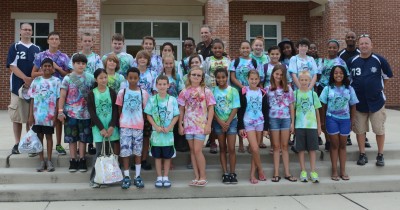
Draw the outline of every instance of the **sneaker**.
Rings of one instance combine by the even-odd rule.
[[[308,182],[307,173],[306,171],[301,171],[300,177],[300,181],[303,182]]]
[[[88,146],[88,153],[91,155],[95,155],[96,153],[96,148],[92,146],[94,145],[90,143]]]
[[[170,188],[171,186],[171,182],[168,180],[163,180],[163,187],[166,188]]]
[[[162,188],[163,186],[163,181],[161,180],[156,180],[155,185],[156,188]]]
[[[79,162],[79,165],[78,170],[81,172],[86,172],[87,170],[86,159],[81,158]]]
[[[122,181],[122,183],[121,188],[124,189],[128,189],[131,185],[131,180],[129,176],[125,176]]]
[[[218,147],[216,143],[214,141],[212,144],[211,142],[210,149],[210,153],[215,154],[217,154],[218,150],[217,147]]]
[[[360,153],[359,158],[357,162],[357,165],[366,165],[364,164],[368,163],[368,161],[367,157],[365,153]]]
[[[78,161],[74,159],[71,159],[70,162],[69,172],[76,172],[78,169]]]
[[[92,181],[90,181],[89,184],[90,187],[93,188],[100,188],[101,187],[100,184],[96,183]]]
[[[352,145],[352,141],[350,137],[350,134],[347,138],[347,144],[345,145],[350,146]]]
[[[328,140],[325,144],[325,150],[326,152],[330,151],[330,143]]]
[[[291,151],[292,151],[297,154],[298,152],[293,144],[291,147]]]
[[[144,170],[152,170],[152,167],[150,163],[149,163],[145,160],[144,159],[141,163],[141,168]]]
[[[38,153],[30,153],[29,152],[28,157],[34,157],[38,155]]]
[[[66,155],[66,151],[65,150],[62,146],[63,145],[56,145],[56,151],[57,151],[59,155]]]
[[[18,144],[15,144],[12,149],[12,154],[20,154],[19,150],[18,149]]]
[[[310,173],[310,180],[314,183],[319,183],[319,177],[317,172],[314,171]]]
[[[231,173],[230,176],[230,184],[237,184],[238,182],[237,178],[237,174],[235,173]]]
[[[138,188],[144,188],[144,184],[140,176],[139,176],[135,178],[134,181],[134,185]]]
[[[45,161],[40,161],[39,167],[37,168],[37,172],[43,172],[46,168],[46,166]]]
[[[323,145],[323,141],[321,137],[318,137],[318,143],[319,145]]]
[[[376,160],[376,166],[384,166],[385,165],[384,160],[383,154],[379,153],[378,154],[376,158],[377,162]]]
[[[226,184],[230,184],[230,175],[228,174],[223,174],[222,177],[222,183]]]
[[[47,170],[48,172],[52,172],[55,171],[55,168],[52,162],[53,161],[48,160],[47,163]]]
[[[368,140],[368,138],[366,138],[365,141],[365,148],[371,148],[371,146]]]

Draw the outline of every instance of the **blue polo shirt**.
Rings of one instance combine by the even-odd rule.
[[[384,85],[383,80],[392,77],[393,75],[392,71],[389,64],[386,59],[379,55],[374,53],[372,53],[370,57],[366,58],[362,58],[358,55],[349,60],[347,64],[351,74],[351,85],[354,89],[359,100],[359,102],[356,106],[357,111],[366,113],[371,112],[377,112],[384,106],[386,98],[383,91]]]

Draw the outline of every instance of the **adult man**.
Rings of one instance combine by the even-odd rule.
[[[357,163],[359,165],[365,165],[368,161],[365,151],[365,133],[369,130],[368,119],[371,123],[373,132],[376,134],[376,139],[378,147],[378,152],[376,166],[384,166],[383,149],[385,137],[385,131],[384,124],[386,120],[385,107],[385,102],[386,98],[384,92],[384,85],[389,78],[393,76],[390,66],[385,58],[372,52],[372,42],[370,36],[366,34],[364,34],[359,37],[358,42],[360,51],[360,55],[355,56],[348,61],[348,66],[351,72],[352,81],[351,84],[355,91],[359,102],[356,106],[356,110],[355,117],[352,121],[353,130],[356,134],[360,153]]]
[[[200,35],[202,40],[203,41],[198,43],[196,48],[197,54],[202,55],[202,56],[204,60],[208,57],[213,56],[213,52],[211,50],[212,47],[211,44],[213,40],[212,37],[212,31],[211,27],[207,25],[203,25],[200,30]]]
[[[18,144],[21,137],[22,123],[27,123],[28,118],[29,114],[29,103],[23,99],[19,98],[19,89],[23,86],[28,88],[33,80],[31,77],[31,72],[36,54],[40,52],[40,47],[36,46],[31,42],[32,30],[32,26],[28,23],[23,23],[20,27],[20,41],[11,45],[9,49],[7,59],[6,68],[9,68],[12,72],[11,81],[10,79],[11,87],[11,97],[10,104],[8,107],[8,111],[10,118],[13,123],[13,131],[15,140],[15,144],[12,149],[12,154],[19,154],[18,148]]]

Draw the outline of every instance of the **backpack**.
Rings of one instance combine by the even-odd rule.
[[[236,58],[238,59],[235,59],[234,64],[235,70],[237,68],[240,62],[240,58]],[[253,65],[256,70],[257,68],[257,61],[256,60],[252,58],[251,60],[252,64]]]

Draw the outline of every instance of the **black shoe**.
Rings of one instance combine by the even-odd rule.
[[[294,145],[292,147],[291,145],[291,150],[295,153],[297,154],[298,152],[296,149]]]
[[[79,162],[76,160],[75,159],[71,159],[70,162],[69,172],[76,172],[78,170],[78,166]]]
[[[222,182],[225,184],[230,184],[230,175],[226,173],[227,174],[223,174],[222,177]]]
[[[86,159],[81,158],[79,161],[79,166],[78,170],[81,172],[86,172],[87,170],[87,168]]]
[[[141,163],[141,168],[144,170],[151,170],[152,168],[151,164],[149,163],[145,160],[144,159]]]
[[[378,154],[376,159],[377,161],[376,162],[376,166],[384,166],[385,165],[384,160],[383,154],[379,153]]]
[[[367,148],[371,148],[371,146],[368,140],[368,138],[366,138],[365,141],[365,147]]]
[[[288,145],[292,146],[293,144],[294,146],[294,140],[289,140]]]
[[[230,176],[230,184],[237,184],[238,182],[236,173],[231,173]]]
[[[321,137],[318,137],[318,141],[319,145],[323,145],[323,141]]]
[[[91,155],[95,155],[96,153],[96,148],[92,146],[94,145],[90,143],[88,146],[88,153]]]
[[[330,151],[330,143],[328,140],[325,144],[325,151],[328,151],[326,152]]]
[[[360,153],[359,158],[357,162],[357,165],[366,165],[364,164],[368,163],[368,159],[365,153]]]
[[[350,134],[347,138],[347,144],[345,145],[350,146],[352,145],[352,140],[351,142]]]
[[[20,154],[19,150],[18,149],[18,144],[15,144],[12,149],[12,154]]]
[[[209,137],[205,146],[206,147],[210,147],[211,143],[211,141]]]

